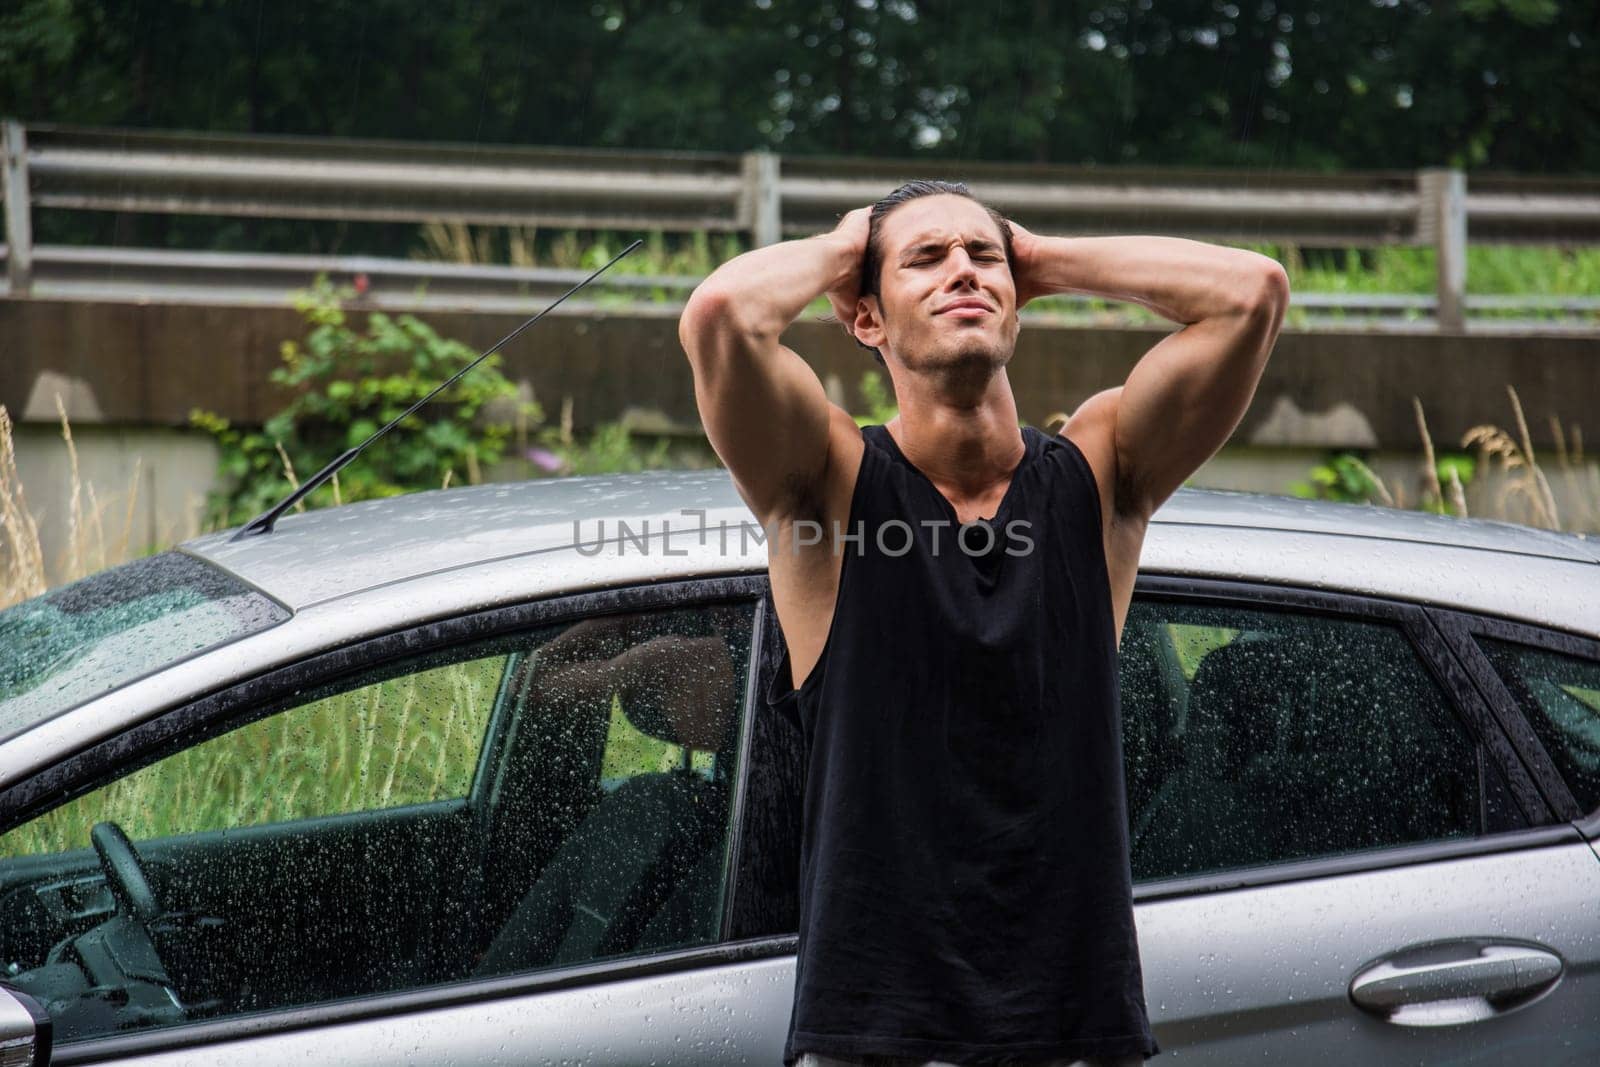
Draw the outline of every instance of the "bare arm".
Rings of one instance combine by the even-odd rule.
[[[792,515],[812,500],[827,465],[831,409],[821,382],[800,356],[778,342],[782,332],[817,296],[828,293],[837,310],[847,306],[853,312],[867,229],[867,208],[848,213],[835,231],[749,251],[723,264],[696,288],[680,317],[679,336],[694,371],[697,405],[710,442],[731,473],[742,497],[762,523]]]
[[[1155,345],[1134,367],[1124,385],[1116,391],[1114,416],[1106,420],[1116,457],[1115,508],[1120,515],[1146,519],[1229,438],[1247,409],[1278,334],[1289,299],[1288,277],[1278,262],[1256,253],[1179,238],[1152,236],[1069,238],[1037,237],[1012,224],[1017,243],[1019,303],[1047,293],[1078,292],[1135,302],[1185,326]]]

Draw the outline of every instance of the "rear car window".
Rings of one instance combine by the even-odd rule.
[[[96,697],[169,665],[243,636],[265,630],[290,618],[290,612],[272,599],[201,560],[180,552],[170,551],[112,568],[0,611],[0,741]]]
[[[1478,642],[1517,700],[1543,746],[1567,782],[1581,808],[1587,813],[1600,807],[1600,661],[1576,657],[1536,647],[1480,636]]]

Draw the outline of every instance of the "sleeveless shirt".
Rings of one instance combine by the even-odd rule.
[[[840,1056],[882,1054],[972,1064],[1160,1053],[1147,1017],[1133,911],[1115,634],[1098,491],[1089,462],[1070,439],[1024,426],[1025,453],[994,517],[962,526],[947,499],[901,452],[885,426],[869,425],[847,526],[828,532],[843,555],[833,617],[820,660],[796,690],[786,651],[765,695],[768,705],[800,728],[805,758],[795,993],[782,1061],[790,1067],[804,1050]]]

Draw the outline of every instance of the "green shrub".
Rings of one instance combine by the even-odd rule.
[[[292,399],[257,429],[235,426],[213,412],[192,410],[190,423],[212,434],[220,448],[221,489],[210,496],[207,527],[217,528],[239,524],[266,510],[347,449],[354,447],[477,358],[480,353],[439,334],[413,315],[370,312],[359,330],[343,305],[355,292],[318,279],[312,289],[294,294],[294,305],[306,322],[307,336],[281,345],[282,364],[271,372],[271,382],[292,392]],[[369,446],[327,484],[308,495],[301,507],[316,507],[480,481],[486,468],[508,458],[520,476],[540,477],[637,471],[680,463],[667,441],[641,442],[620,422],[603,423],[580,437],[568,425],[546,426],[544,410],[535,400],[519,400],[517,387],[503,375],[498,352]]]
[[[1359,455],[1352,452],[1339,452],[1313,467],[1306,480],[1291,483],[1288,488],[1291,495],[1304,498],[1405,507],[1404,501],[1396,501],[1390,491]],[[1452,472],[1463,487],[1471,483],[1477,464],[1471,456],[1463,454],[1444,454],[1436,457],[1436,474],[1441,487],[1450,486]],[[1438,514],[1453,514],[1447,501],[1430,495],[1417,502],[1416,508]]]
[[[283,342],[280,363],[269,379],[294,395],[257,430],[237,428],[213,412],[192,411],[191,422],[213,434],[220,448],[223,487],[210,500],[211,516],[226,526],[246,520],[271,506],[348,448],[354,447],[480,355],[460,342],[441,337],[415,315],[369,312],[364,329],[357,329],[342,305],[354,290],[336,289],[320,276],[312,289],[294,294],[294,304],[309,328],[304,340]],[[538,403],[518,400],[516,386],[502,375],[497,353],[365,449],[360,458],[307,498],[308,505],[386,497],[456,481],[478,482],[483,467],[502,458],[513,427],[511,420],[480,418],[490,401],[499,401],[526,425],[543,421]]]

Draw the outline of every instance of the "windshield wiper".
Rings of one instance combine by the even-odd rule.
[[[276,521],[288,510],[346,466],[371,444],[485,359],[498,350],[640,245],[643,239],[638,239],[510,333],[405,411],[357,445],[344,452],[272,508],[246,523],[229,541],[237,541],[248,537],[272,532]]]

